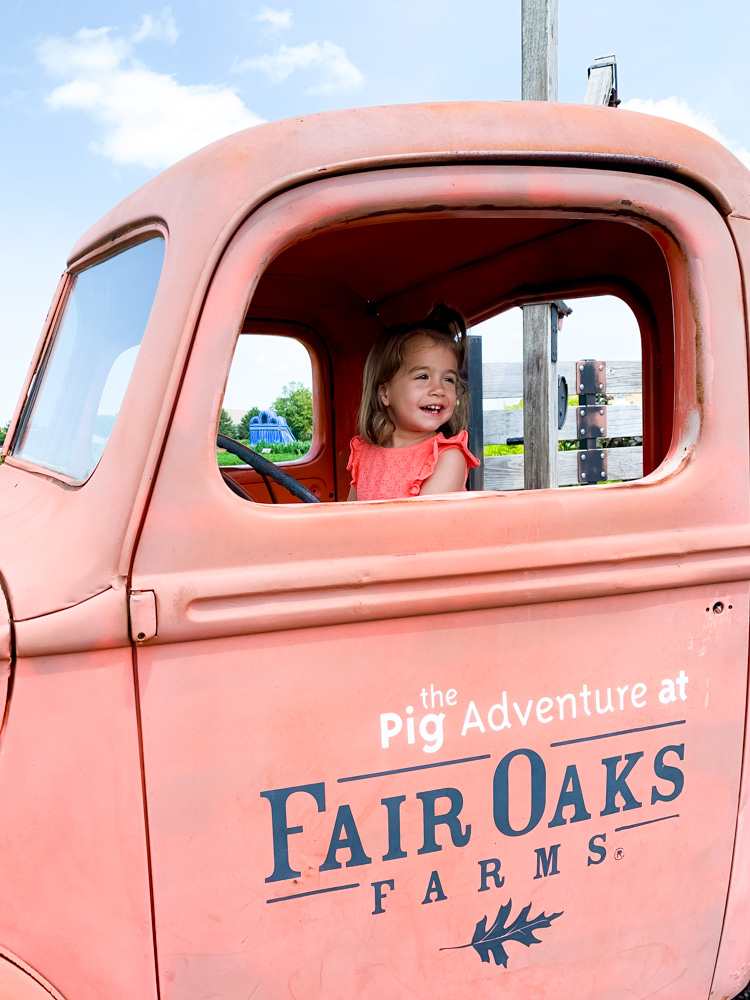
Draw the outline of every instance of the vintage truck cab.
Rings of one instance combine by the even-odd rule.
[[[0,468],[0,656],[4,670],[0,771],[0,993],[3,997],[108,1000],[314,1000],[658,997],[673,1000],[735,997],[750,977],[747,703],[750,553],[746,268],[750,265],[750,173],[715,141],[679,125],[613,109],[527,102],[412,106],[345,111],[264,125],[221,140],[162,173],[115,208],[73,248],[9,431]],[[366,355],[384,325],[423,316],[438,299],[457,307],[474,326],[515,306],[607,294],[628,304],[641,338],[642,464],[635,478],[538,490],[507,490],[487,458],[483,490],[402,500],[349,503],[347,462]],[[310,453],[283,468],[304,487],[308,504],[275,485],[277,504],[252,466],[216,467],[217,426],[232,359],[241,338],[271,334],[300,341],[311,358],[315,423]]]

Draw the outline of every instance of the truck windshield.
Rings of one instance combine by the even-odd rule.
[[[21,418],[12,453],[19,458],[63,474],[81,483],[94,471],[113,428],[122,403],[155,296],[164,257],[164,239],[150,238],[80,272],[74,279],[58,329],[38,369]]]

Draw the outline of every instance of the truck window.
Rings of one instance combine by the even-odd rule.
[[[164,240],[157,236],[129,248],[73,275],[61,317],[33,380],[10,452],[15,457],[62,474],[77,483],[85,482],[96,466],[112,431],[125,394],[155,296],[164,257]]]
[[[295,461],[308,453],[313,440],[314,420],[312,392],[313,373],[309,350],[293,336],[281,336],[271,333],[243,333],[238,338],[223,403],[220,425],[228,435],[246,443],[263,454],[269,454],[274,462]],[[219,465],[243,465],[242,460],[229,454],[224,460],[220,456]]]
[[[313,391],[331,412],[331,432],[318,443],[335,458],[335,476],[320,489],[320,498],[346,500],[348,443],[355,432],[364,361],[379,332],[392,323],[420,319],[440,300],[456,308],[466,317],[472,334],[483,338],[483,378],[470,378],[471,395],[481,398],[479,425],[474,422],[474,451],[484,462],[483,475],[472,488],[503,491],[524,489],[524,414],[539,404],[523,381],[521,320],[523,303],[563,302],[572,311],[559,330],[557,373],[566,380],[569,404],[558,436],[557,485],[563,487],[630,482],[654,470],[666,454],[672,436],[673,310],[668,270],[662,248],[645,230],[623,221],[495,213],[469,218],[445,212],[441,218],[403,219],[324,230],[281,251],[261,277],[247,315],[289,315],[315,329],[331,359],[333,392],[322,386],[320,369],[312,371]],[[579,396],[577,362],[596,360],[604,388]]]
[[[304,467],[289,470],[297,479],[306,477],[305,468],[318,450],[320,411],[325,394],[320,385],[321,370],[313,332],[298,325],[266,321],[247,323],[238,338],[219,416],[218,433],[245,446],[277,466],[295,465]],[[239,484],[243,495],[258,502],[286,502],[293,499],[282,487],[270,485],[270,478],[261,476],[247,463],[246,456],[229,451],[218,442],[217,463],[222,470],[231,470],[232,485]],[[320,483],[311,483],[313,491],[319,493]],[[224,479],[228,480],[228,471],[223,471]]]
[[[642,449],[643,435],[641,332],[633,310],[621,299],[611,295],[565,299],[560,315],[570,308],[570,314],[561,318],[557,341],[557,374],[563,396],[567,392],[567,405],[561,409],[557,437],[557,486],[562,487],[581,484],[579,473],[586,469],[578,453],[588,444],[605,453],[607,462],[603,477],[595,482],[620,482],[640,478],[643,473]],[[481,337],[483,378],[482,405],[483,413],[484,489],[513,490],[524,489],[524,409],[535,401],[525,398],[523,379],[523,309],[514,308],[475,326],[470,334]],[[605,391],[596,395],[602,423],[593,440],[580,440],[586,428],[585,411],[576,406],[579,398],[575,381],[575,365],[583,359],[594,359],[603,364],[606,377]]]

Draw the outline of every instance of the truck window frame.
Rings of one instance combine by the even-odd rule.
[[[2,449],[2,459],[8,464],[32,473],[40,474],[69,488],[78,489],[84,486],[96,472],[114,428],[110,432],[101,453],[85,476],[79,477],[67,473],[63,470],[14,453],[34,414],[39,396],[48,369],[80,275],[143,244],[155,240],[161,241],[163,251],[161,265],[145,325],[137,345],[138,349],[116,417],[120,415],[128,397],[133,395],[140,348],[145,340],[164,271],[168,250],[168,236],[166,227],[159,222],[133,229],[81,258],[64,273],[37,347],[34,363],[28,373]]]

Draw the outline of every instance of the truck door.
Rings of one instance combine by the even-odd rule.
[[[736,251],[721,214],[703,195],[673,180],[611,170],[486,165],[392,169],[328,179],[280,195],[248,218],[231,241],[209,289],[136,554],[132,585],[151,610],[137,653],[161,997],[263,998],[495,997],[504,989],[520,997],[647,996],[688,1000],[709,994],[722,930],[737,817],[748,663],[748,583],[743,554],[748,522],[747,376],[741,283]],[[380,322],[423,315],[429,298],[444,298],[477,320],[524,298],[556,298],[587,288],[616,288],[638,303],[644,341],[645,477],[634,482],[515,493],[488,492],[347,505],[345,467],[362,363]],[[336,461],[336,503],[251,504],[227,489],[215,465],[215,430],[235,342],[252,310],[308,324],[329,344],[332,368],[330,426],[312,445]]]

